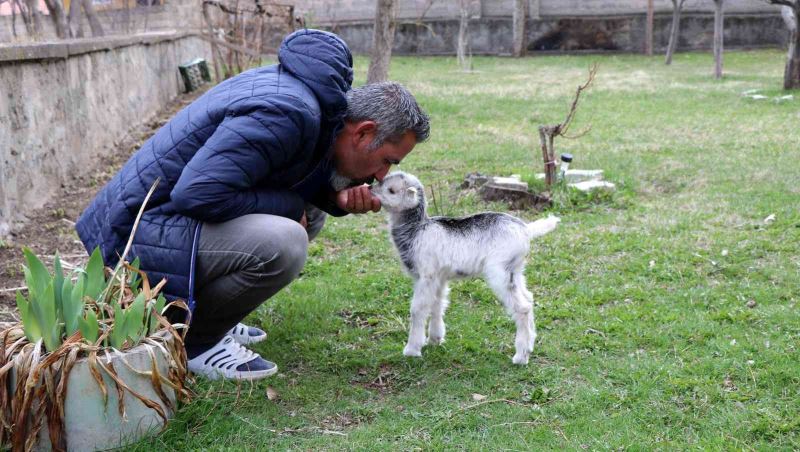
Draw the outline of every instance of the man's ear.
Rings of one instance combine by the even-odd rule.
[[[368,148],[372,143],[375,137],[377,130],[377,124],[373,121],[366,120],[356,123],[353,132],[354,143],[356,148],[360,150]]]

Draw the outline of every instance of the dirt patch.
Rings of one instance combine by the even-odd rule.
[[[481,197],[484,201],[498,201],[507,202],[512,210],[526,210],[541,211],[552,206],[552,199],[544,194],[538,194],[523,190],[519,190],[495,185],[491,183],[487,183],[480,188],[479,193]]]
[[[397,371],[392,368],[390,364],[384,363],[379,368],[376,373],[365,368],[359,369],[358,374],[351,382],[351,383],[373,391],[383,394],[391,393],[398,382],[398,378]]]
[[[321,422],[322,427],[327,430],[340,431],[357,427],[363,423],[371,422],[371,417],[366,416],[354,413],[343,412],[335,415],[324,418]]]
[[[0,241],[0,322],[16,322],[15,288],[24,287],[24,276],[22,268],[24,262],[22,247],[28,247],[41,258],[48,267],[52,268],[53,257],[57,251],[65,263],[65,268],[81,265],[87,260],[88,256],[74,229],[74,223],[97,192],[104,186],[139,147],[178,111],[201,95],[202,91],[182,95],[152,119],[128,132],[125,137],[115,144],[116,152],[111,152],[101,160],[94,171],[62,184],[62,190],[43,207],[30,214],[24,226],[15,228],[9,237]]]
[[[358,312],[354,312],[347,310],[343,310],[338,313],[338,316],[342,318],[347,325],[352,328],[366,329],[371,327],[375,325],[374,321],[369,320],[367,313]]]

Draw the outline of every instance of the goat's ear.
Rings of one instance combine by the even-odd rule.
[[[416,199],[417,195],[417,188],[413,187],[408,187],[406,191],[406,193],[409,198]]]

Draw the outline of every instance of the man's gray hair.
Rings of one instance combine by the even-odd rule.
[[[428,115],[420,108],[412,94],[400,84],[395,82],[381,82],[366,85],[353,89],[347,93],[347,99],[348,105],[345,120],[350,122],[373,121],[377,124],[377,130],[376,137],[370,147],[374,150],[383,145],[385,141],[398,142],[407,131],[413,132],[418,143],[426,141],[430,133],[430,121]]]

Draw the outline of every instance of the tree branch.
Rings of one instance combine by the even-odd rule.
[[[576,113],[581,93],[589,88],[595,79],[597,71],[597,64],[594,64],[590,67],[587,81],[582,85],[578,86],[568,114],[565,120],[557,126],[557,130],[556,135],[566,137],[566,134],[570,127]],[[580,136],[587,132],[577,135]]]
[[[575,135],[567,135],[568,131],[576,113],[581,93],[589,88],[594,81],[597,71],[597,64],[593,64],[590,68],[588,78],[586,82],[578,87],[566,118],[563,122],[555,125],[547,126],[544,125],[539,127],[539,131],[542,155],[545,167],[545,183],[549,188],[555,181],[555,161],[554,138],[558,136],[570,139],[582,136],[589,132],[590,127],[583,131]]]
[[[762,0],[769,4],[778,5],[788,6],[794,8],[798,8],[800,5],[796,0]]]

